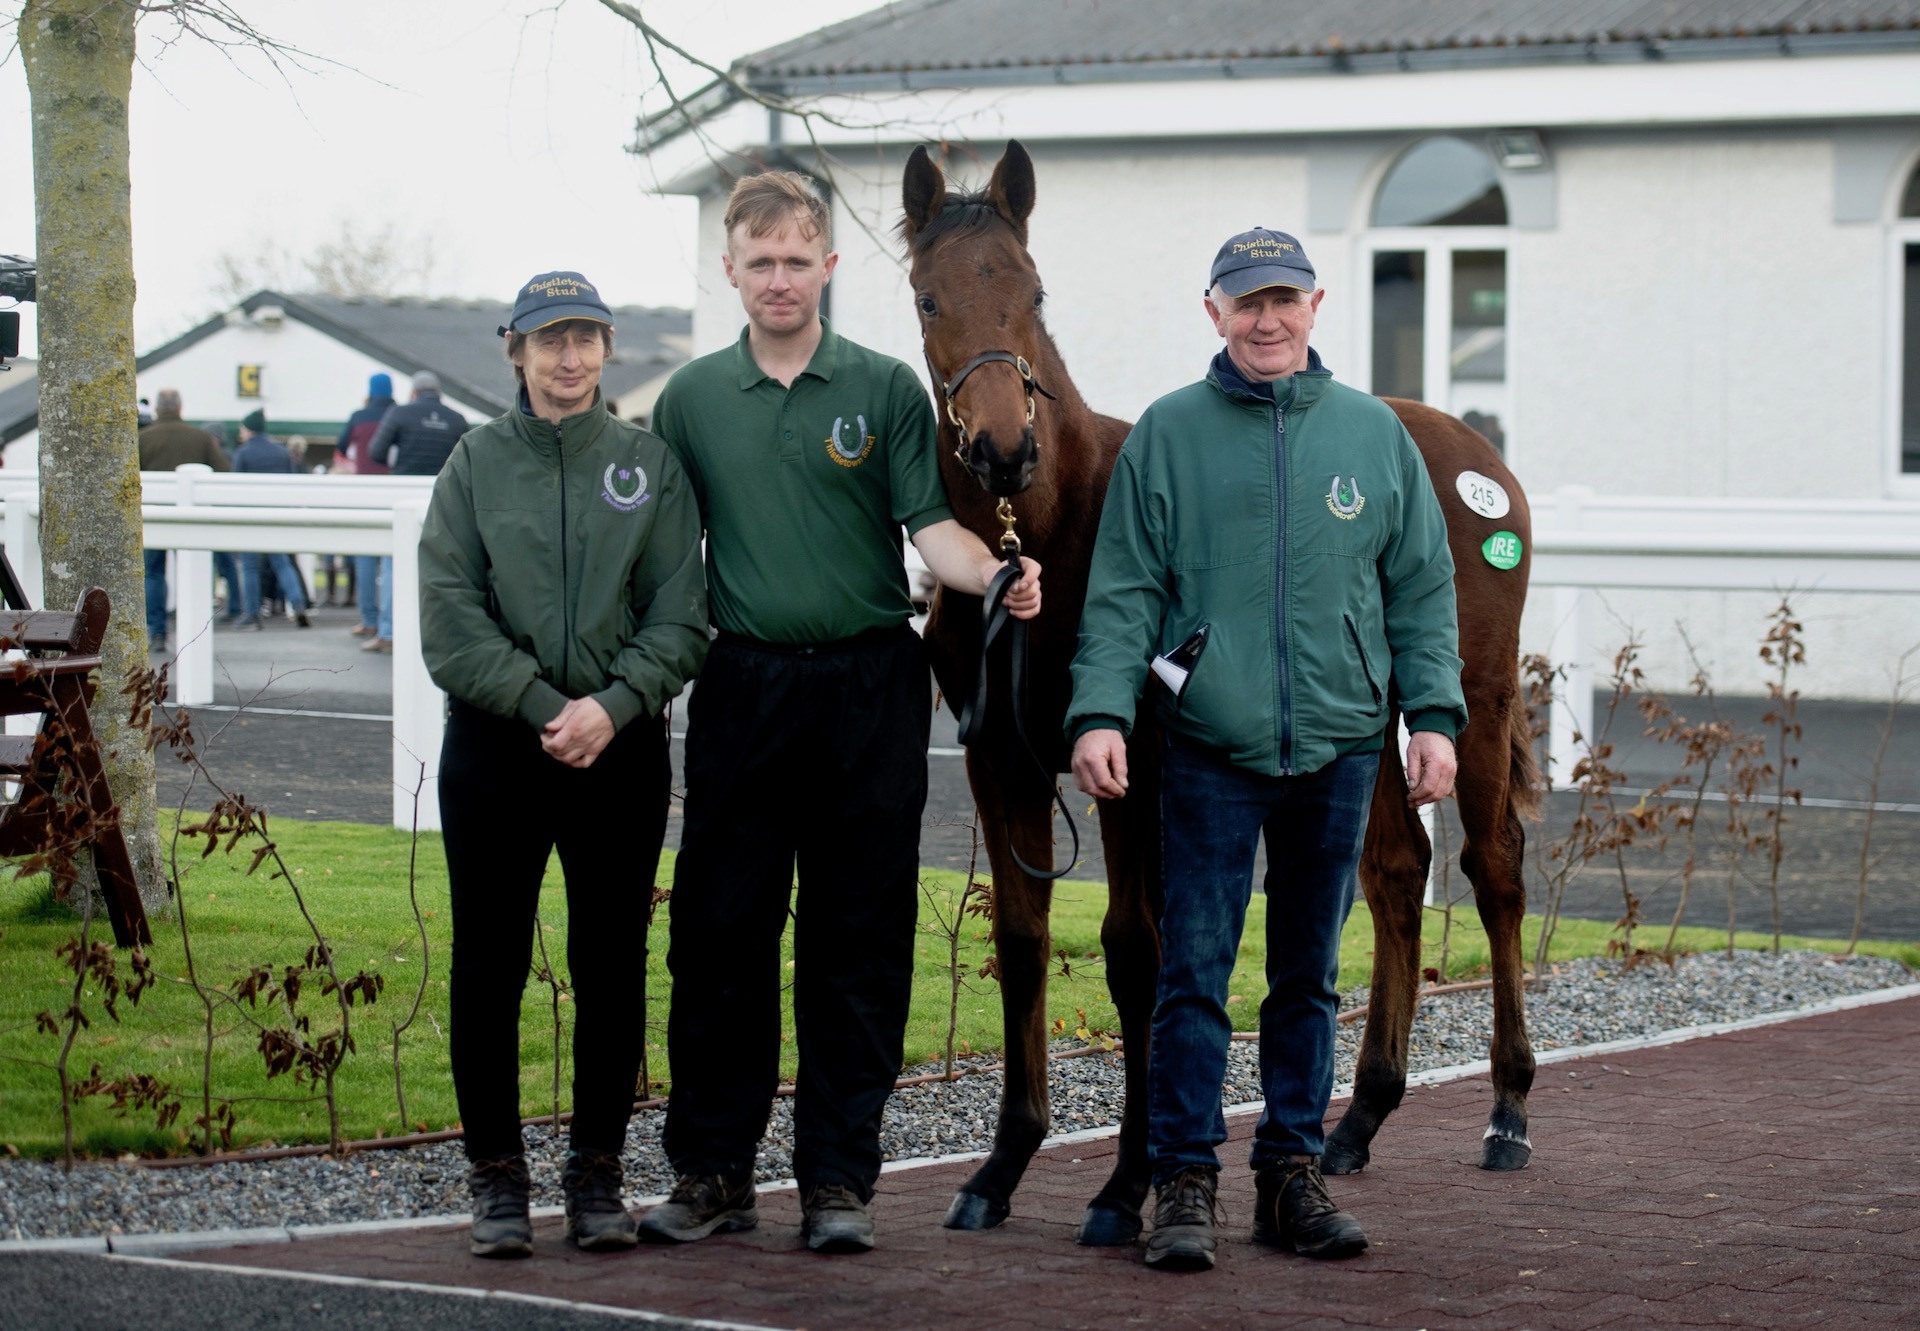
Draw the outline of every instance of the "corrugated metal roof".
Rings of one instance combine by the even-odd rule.
[[[1663,43],[1920,31],[1920,0],[1186,0],[1172,5],[1161,0],[902,0],[746,58],[735,67],[758,83],[852,75],[1074,66],[1220,62],[1508,48]]]

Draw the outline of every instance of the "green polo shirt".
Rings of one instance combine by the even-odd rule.
[[[657,401],[652,427],[671,447],[691,477],[707,532],[707,569],[711,617],[720,630],[784,644],[829,642],[904,623],[912,614],[900,538],[951,516],[935,455],[935,421],[926,393],[908,365],[837,336],[823,319],[823,337],[807,368],[787,388],[758,368],[744,329],[736,345],[696,359],[674,373]]]

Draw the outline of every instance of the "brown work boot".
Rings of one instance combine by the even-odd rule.
[[[654,1241],[691,1242],[716,1233],[748,1230],[757,1226],[757,1202],[751,1173],[732,1179],[722,1175],[681,1175],[667,1201],[656,1206],[640,1219],[638,1229],[641,1237]]]
[[[821,1185],[808,1192],[803,1199],[802,1234],[808,1248],[815,1252],[848,1253],[870,1251],[874,1246],[874,1226],[866,1205],[853,1190],[840,1185]]]
[[[1206,1270],[1215,1264],[1218,1168],[1194,1166],[1182,1169],[1157,1187],[1153,1228],[1147,1240],[1145,1264],[1164,1270]]]
[[[1316,1156],[1262,1167],[1256,1174],[1257,1204],[1252,1236],[1255,1242],[1290,1250],[1301,1255],[1322,1259],[1344,1258],[1358,1254],[1368,1247],[1367,1236],[1354,1218],[1336,1207],[1326,1188]]]
[[[562,1177],[566,1216],[566,1236],[584,1251],[604,1251],[631,1248],[638,1243],[637,1228],[622,1199],[622,1169],[618,1155],[573,1153],[567,1158]]]

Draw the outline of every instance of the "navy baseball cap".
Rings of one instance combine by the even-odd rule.
[[[574,319],[589,320],[613,327],[611,311],[592,284],[580,272],[556,271],[537,275],[522,286],[517,294],[508,324],[497,329],[500,336],[531,332],[554,323]]]
[[[1256,228],[1231,237],[1222,245],[1215,258],[1209,275],[1208,292],[1217,284],[1229,297],[1237,298],[1268,287],[1283,286],[1311,293],[1317,286],[1315,271],[1296,238],[1288,234],[1264,228]]]

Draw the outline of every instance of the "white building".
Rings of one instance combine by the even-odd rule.
[[[908,0],[745,59],[731,71],[745,86],[831,114],[805,121],[716,86],[688,100],[701,134],[673,115],[641,123],[639,143],[673,190],[700,197],[704,281],[692,324],[696,354],[732,340],[741,314],[719,271],[720,207],[733,170],[773,160],[813,169],[816,142],[830,155],[840,259],[829,311],[838,329],[920,366],[917,326],[893,234],[904,157],[915,143],[944,143],[948,173],[979,186],[1009,136],[1031,150],[1039,182],[1030,246],[1049,290],[1048,325],[1094,408],[1126,417],[1201,371],[1217,343],[1198,301],[1213,250],[1230,233],[1261,224],[1300,235],[1328,292],[1314,342],[1346,382],[1444,405],[1496,436],[1535,499],[1573,483],[1610,495],[1920,500],[1920,0],[1425,0],[1192,0],[1176,7],[1135,0]],[[1648,638],[1650,673],[1664,686],[1686,679],[1675,621],[1705,650],[1722,692],[1760,692],[1756,647],[1772,596],[1634,592],[1607,598],[1612,613]],[[1809,631],[1809,694],[1884,697],[1890,660],[1920,639],[1920,608],[1909,598],[1812,592],[1795,598]],[[1528,621],[1528,647],[1543,649],[1550,628],[1538,603]],[[1617,646],[1626,632],[1602,615],[1598,643]]]

